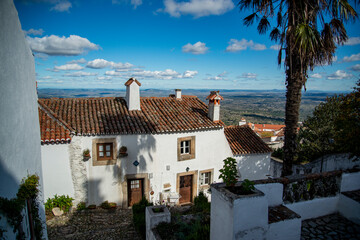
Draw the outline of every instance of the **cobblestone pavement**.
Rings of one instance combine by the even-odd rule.
[[[335,239],[343,239],[356,240],[360,239],[360,225],[354,223],[350,221],[338,214],[333,214],[318,218],[302,221],[301,240],[314,239],[324,239],[328,240]]]
[[[65,216],[55,217],[47,221],[48,238],[51,240],[56,239],[76,239],[80,240],[85,239],[104,239],[108,240],[112,239],[135,240],[141,240],[141,238],[135,230],[132,221],[132,213],[130,209],[117,209],[113,210],[97,209],[92,210],[84,210],[77,212],[70,213]]]

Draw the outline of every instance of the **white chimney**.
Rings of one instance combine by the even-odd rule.
[[[135,78],[131,78],[125,83],[126,89],[126,98],[127,106],[129,111],[134,110],[141,110],[140,107],[140,92],[139,88],[141,85],[141,83],[137,80]]]
[[[220,100],[223,100],[223,97],[219,95],[219,91],[211,91],[209,96],[205,99],[209,99],[208,112],[208,117],[214,122],[219,122],[220,120]]]
[[[175,89],[175,96],[177,100],[180,100],[182,96],[182,94],[181,89]]]
[[[241,120],[239,122],[239,126],[246,125],[246,119],[245,118],[241,118]]]

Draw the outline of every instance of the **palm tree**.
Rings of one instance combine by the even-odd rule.
[[[270,31],[270,39],[280,43],[280,48],[278,56],[278,64],[281,64],[283,50],[285,54],[284,66],[286,75],[286,90],[285,125],[284,162],[282,176],[292,175],[292,163],[295,155],[296,147],[296,138],[302,87],[306,90],[305,84],[307,80],[308,69],[313,70],[315,65],[331,64],[336,48],[336,44],[342,45],[348,38],[346,30],[343,23],[347,21],[354,21],[357,17],[357,13],[347,0],[241,0],[238,4],[240,10],[249,9],[254,13],[244,18],[244,25],[249,26],[253,24],[255,19],[259,22],[257,29],[260,35],[267,32],[271,26],[269,19],[276,18],[277,25]]]

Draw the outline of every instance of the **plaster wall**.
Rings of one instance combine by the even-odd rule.
[[[69,152],[57,150],[59,160],[70,156],[70,169],[73,163],[80,167],[78,171],[72,171],[72,179],[74,186],[75,198],[79,200],[85,200],[89,204],[99,204],[106,200],[122,205],[128,200],[126,194],[127,189],[123,189],[128,175],[140,174],[148,178],[149,182],[148,192],[144,192],[151,202],[156,202],[160,200],[160,193],[165,191],[164,183],[168,192],[177,192],[177,173],[186,173],[188,168],[189,173],[194,172],[194,180],[198,190],[204,188],[199,186],[199,172],[205,170],[214,169],[212,179],[214,182],[219,180],[219,171],[222,167],[224,159],[232,155],[230,148],[225,137],[223,129],[218,130],[202,131],[198,131],[183,133],[161,134],[152,135],[148,134],[138,135],[117,135],[95,136],[73,136],[72,141],[69,145]],[[117,150],[122,146],[127,146],[128,156],[116,159],[116,164],[99,166],[93,166],[93,159],[83,163],[81,155],[84,149],[92,149],[92,141],[97,138],[105,139],[108,138],[116,138]],[[178,161],[177,145],[178,143],[177,138],[195,136],[195,158],[190,160]],[[58,193],[56,185],[48,185],[47,189],[53,188]],[[57,169],[51,168],[46,170],[50,176],[52,171],[57,171]],[[77,194],[78,189],[86,189],[85,193]],[[64,176],[70,171],[62,169]],[[71,185],[67,184],[66,188],[71,192]],[[45,158],[52,158],[50,151]],[[136,161],[140,162],[138,166],[132,164]],[[150,191],[154,191],[154,195],[149,194]],[[86,195],[85,199],[83,199],[82,195]],[[54,148],[58,147],[61,145],[55,145]],[[84,167],[79,166],[81,163]]]
[[[267,233],[266,239],[269,240],[297,240],[301,239],[301,218],[297,218],[293,219],[277,222],[270,224]]]
[[[60,195],[68,195],[74,198],[74,189],[73,185],[70,165],[69,154],[69,144],[55,144],[53,145],[42,145],[41,148],[42,164],[44,171],[43,170],[44,188],[44,199],[50,198],[54,197],[55,194]]]
[[[270,183],[266,184],[259,184],[255,185],[255,189],[256,188],[264,193],[270,207],[273,206],[281,205],[283,202],[282,197],[283,199],[283,184],[279,183]]]
[[[238,173],[240,177],[240,179],[238,180],[250,179],[248,180],[267,179],[269,174],[270,174],[270,161],[271,157],[270,153],[266,153],[268,154],[256,154],[236,155],[235,158],[237,162],[238,169]]]
[[[145,208],[146,232],[146,239],[156,239],[152,230],[154,228],[160,223],[163,222],[170,223],[171,221],[171,215],[167,207],[164,207],[163,209],[164,211],[163,212],[155,213],[153,211],[154,208],[158,208],[155,206],[150,206]]]
[[[334,196],[336,197],[320,198],[314,199],[310,201],[303,201],[290,204],[285,204],[285,206],[300,215],[302,220],[304,220],[318,217],[334,213],[338,211],[339,196]]]
[[[0,187],[0,196],[5,197],[10,199],[15,197],[22,179],[31,174],[37,174],[40,178],[40,190],[43,191],[43,184],[40,145],[40,134],[37,104],[37,100],[34,58],[26,40],[18,17],[18,13],[12,0],[0,0],[0,27],[1,31],[0,38],[0,78],[1,82],[0,93]],[[5,229],[4,237],[8,239],[16,239],[12,230],[8,225]],[[39,214],[43,221],[45,219],[44,208],[41,203]],[[40,193],[39,201],[43,201],[43,197]],[[6,220],[2,215],[2,221]]]
[[[356,172],[354,173],[343,173],[342,176],[340,191],[343,192],[349,191],[358,190],[360,189],[360,172]]]
[[[340,194],[339,204],[338,209],[339,209],[339,213],[348,219],[358,224],[360,224],[360,203],[342,194]]]

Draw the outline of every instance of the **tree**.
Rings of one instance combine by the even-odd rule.
[[[347,0],[240,0],[238,5],[241,10],[245,9],[249,9],[254,12],[245,18],[243,23],[247,26],[252,25],[256,19],[259,23],[257,29],[260,34],[265,34],[271,26],[269,19],[276,18],[277,25],[270,31],[270,39],[280,43],[280,48],[278,56],[278,63],[280,66],[282,59],[282,52],[285,51],[285,58],[284,65],[286,76],[286,86],[285,127],[284,160],[282,176],[290,175],[292,172],[292,164],[296,151],[296,145],[297,125],[299,118],[299,111],[301,100],[301,89],[305,86],[308,70],[312,70],[317,65],[330,64],[334,55],[337,44],[343,44],[348,38],[343,22],[357,19],[357,13]]]
[[[360,141],[358,136],[360,135],[360,80],[359,80],[353,92],[346,95],[336,95],[326,99],[326,101],[315,108],[313,115],[307,118],[300,129],[298,137],[298,146],[296,158],[300,161],[311,161],[316,159],[325,154],[338,153],[350,153],[354,155],[360,156]]]

